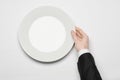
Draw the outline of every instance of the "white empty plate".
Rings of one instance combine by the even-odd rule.
[[[19,41],[21,46],[26,53],[31,57],[36,60],[44,62],[52,62],[60,59],[67,55],[68,53],[71,49],[74,43],[74,42],[71,35],[71,30],[73,29],[74,25],[74,24],[70,17],[64,12],[61,9],[49,6],[43,6],[38,8],[37,8],[33,10],[25,16],[20,26],[20,27],[18,35]]]

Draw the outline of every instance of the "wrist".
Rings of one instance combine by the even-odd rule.
[[[79,45],[77,50],[78,52],[83,49],[89,49],[88,45],[86,44],[87,45],[80,46]]]
[[[78,52],[82,50],[87,50],[85,49],[89,50],[89,48],[87,47],[82,47],[84,48],[77,49],[77,53]]]

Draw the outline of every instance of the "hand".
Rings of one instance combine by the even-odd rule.
[[[79,29],[81,28],[75,27],[75,31],[72,30],[71,32],[73,39],[75,43],[75,47],[77,51],[80,51],[82,49],[88,49],[89,43],[88,36],[82,31],[84,30]]]

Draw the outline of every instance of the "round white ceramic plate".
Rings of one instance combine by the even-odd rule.
[[[74,42],[71,35],[71,30],[73,29],[74,25],[74,24],[71,18],[64,12],[60,9],[55,7],[47,6],[43,6],[38,8],[37,8],[33,10],[25,16],[22,22],[21,23],[20,28],[18,34],[19,41],[21,46],[26,53],[31,57],[36,60],[43,62],[52,62],[60,59],[67,55],[69,51],[70,51],[73,46]],[[41,17],[43,17],[44,16],[51,16],[55,17],[62,22],[65,28],[66,33],[66,37],[64,42],[62,46],[58,49],[54,51],[46,53],[47,52],[42,52],[37,49],[31,45],[33,44],[30,43],[29,36],[29,30],[30,28],[32,23],[37,19]]]

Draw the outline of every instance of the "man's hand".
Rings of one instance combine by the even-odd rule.
[[[80,51],[82,49],[88,49],[89,47],[89,43],[88,36],[82,31],[84,30],[79,29],[81,28],[75,27],[75,31],[72,30],[71,32],[73,39],[75,43],[75,47],[77,51]]]

